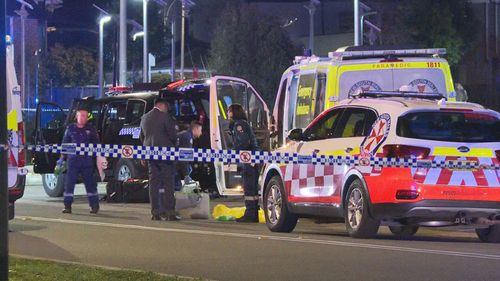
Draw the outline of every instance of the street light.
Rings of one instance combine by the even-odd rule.
[[[99,20],[99,79],[98,77],[99,81],[98,80],[99,86],[98,90],[99,92],[99,97],[103,97],[103,90],[104,72],[103,68],[104,52],[104,46],[103,38],[104,24],[105,24],[111,21],[112,17],[108,15],[104,15],[106,16],[102,16]]]
[[[145,33],[144,31],[141,31],[137,32],[132,35],[133,41],[136,41],[138,37],[142,37],[146,34]]]

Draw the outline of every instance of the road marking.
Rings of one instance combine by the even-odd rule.
[[[163,228],[146,226],[87,221],[81,221],[40,217],[19,216],[17,219],[28,221],[32,221],[81,225],[118,228],[123,229],[142,230],[190,234],[207,235],[238,238],[243,238],[263,240],[269,240],[299,243],[326,245],[339,246],[357,248],[374,249],[401,252],[419,253],[449,256],[472,258],[494,260],[500,260],[500,255],[494,255],[470,252],[463,252],[404,247],[384,245],[371,244],[350,242],[334,241],[315,239],[279,236],[251,234],[232,232],[224,232],[200,230],[186,229]]]

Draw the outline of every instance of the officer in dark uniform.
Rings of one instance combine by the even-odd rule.
[[[58,162],[58,166],[61,166],[64,159],[67,159],[67,171],[65,179],[64,192],[64,206],[63,213],[71,213],[74,196],[74,190],[78,176],[82,176],[85,186],[90,207],[90,213],[97,214],[99,210],[99,201],[97,187],[97,183],[94,177],[94,158],[89,156],[75,155],[62,155]],[[85,109],[78,109],[76,113],[76,123],[70,124],[66,130],[62,142],[67,143],[86,144],[99,142],[99,138],[95,127],[88,123],[88,111]]]
[[[162,216],[171,221],[176,221],[181,219],[175,214],[175,198],[174,194],[175,176],[175,167],[173,162],[162,160],[149,160],[149,191],[151,208],[152,220],[161,220]],[[155,107],[142,117],[140,126],[141,128],[141,138],[144,146],[171,147],[175,147],[177,142],[177,134],[175,121],[168,111],[169,106],[166,100],[159,97],[155,101]]]
[[[256,138],[252,129],[247,121],[246,115],[242,106],[238,104],[232,104],[228,109],[228,116],[231,121],[229,127],[233,140],[233,149],[238,150],[245,150],[256,151],[260,150]],[[237,222],[258,222],[258,212],[259,208],[258,203],[259,198],[258,193],[258,166],[255,164],[241,164],[241,167],[243,175],[243,184],[245,200],[245,212],[243,217],[237,219]]]
[[[183,131],[178,134],[178,148],[193,148],[193,140],[200,138],[202,134],[202,125],[199,121],[195,120],[190,123],[190,127],[188,129]],[[178,162],[178,170],[180,170],[180,174],[184,177],[185,182],[191,182],[192,180],[190,176],[192,169],[190,162]],[[181,176],[178,180],[180,181]]]

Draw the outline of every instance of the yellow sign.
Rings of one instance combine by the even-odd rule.
[[[14,110],[13,110],[9,112],[7,116],[7,122],[8,130],[16,131],[18,130],[17,117],[17,112]]]

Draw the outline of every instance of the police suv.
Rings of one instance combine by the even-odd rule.
[[[67,112],[56,104],[40,102],[37,109],[35,140],[35,144],[60,144],[62,139],[66,126],[74,121],[77,107],[86,107],[89,111],[89,121],[97,128],[102,144],[117,144],[140,145],[140,122],[142,115],[153,109],[155,96],[161,95],[169,100],[171,113],[176,118],[179,131],[187,128],[192,120],[199,120],[203,126],[203,133],[200,139],[194,141],[193,148],[218,149],[231,149],[231,138],[229,134],[229,121],[226,114],[228,106],[234,103],[241,104],[246,111],[250,124],[254,130],[262,150],[270,150],[268,124],[269,112],[268,107],[252,85],[245,80],[233,77],[215,76],[205,80],[176,81],[159,91],[148,91],[134,92],[123,89],[114,89],[108,97],[78,99],[74,100],[72,108]],[[202,189],[226,195],[242,194],[242,179],[236,165],[217,163],[193,163],[192,179],[199,181]],[[34,157],[34,172],[42,174],[44,189],[50,197],[62,196],[64,183],[64,174],[54,175],[54,168],[59,155],[45,152],[35,152]],[[147,178],[147,170],[138,160],[121,158],[108,158],[108,167],[105,171],[105,181],[112,180],[124,181],[130,178]]]

